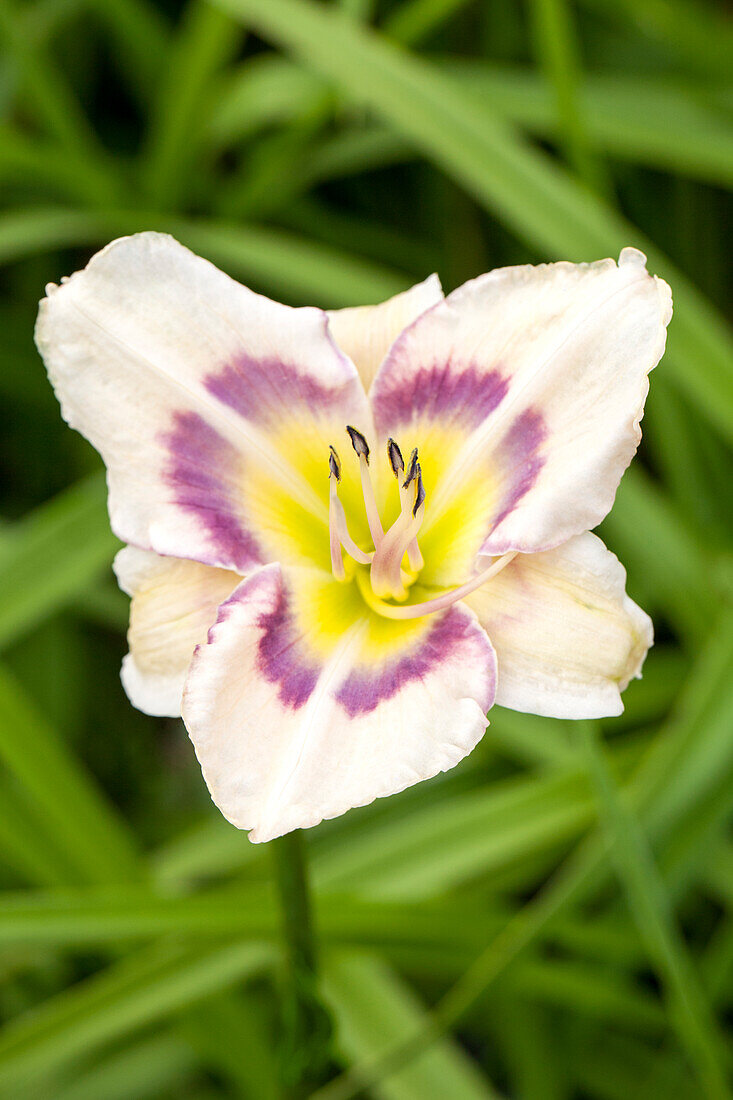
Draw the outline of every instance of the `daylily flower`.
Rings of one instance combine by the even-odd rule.
[[[183,715],[213,799],[226,817],[258,842],[330,818],[455,766],[482,738],[491,704],[562,718],[592,718],[621,712],[620,692],[639,671],[652,639],[651,620],[625,594],[625,571],[591,530],[610,510],[619,481],[638,445],[648,374],[662,356],[672,304],[668,286],[647,274],[643,254],[626,248],[616,262],[512,267],[481,275],[444,299],[436,276],[381,305],[333,312],[283,306],[251,292],[165,235],[146,233],[113,242],[59,287],[49,286],[38,317],[37,340],[67,421],[89,439],[107,463],[111,527],[127,545],[115,559],[119,583],[132,596],[129,647],[121,677],[132,703],[151,715]]]

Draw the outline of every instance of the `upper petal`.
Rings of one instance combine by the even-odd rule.
[[[332,311],[328,314],[331,333],[339,347],[347,354],[356,366],[366,390],[370,387],[378,369],[394,341],[404,329],[425,311],[444,299],[438,275],[433,274],[426,280],[378,305],[353,307]]]
[[[633,677],[637,677],[654,636],[650,618],[625,594],[626,570],[595,535],[586,532],[560,547],[542,553],[518,556],[496,577],[465,599],[489,634],[497,653],[499,674],[496,702],[511,709],[566,719],[594,718],[621,714],[623,707],[620,694]]]
[[[121,539],[153,550],[245,572],[255,564],[288,554],[297,532],[311,520],[327,524],[327,478],[309,479],[315,454],[325,457],[334,433],[352,420],[369,430],[368,403],[354,367],[332,342],[325,313],[315,309],[292,309],[251,292],[166,235],[145,233],[113,242],[59,287],[50,286],[39,311],[36,338],[67,421],[88,437],[107,462],[112,527]],[[292,502],[290,540],[282,551],[282,498]]]
[[[154,553],[129,546],[119,551],[115,558],[114,567],[120,586],[131,597],[130,624],[128,634],[129,652],[123,660],[121,676],[124,688],[134,706],[150,715],[180,717],[183,687],[195,647],[206,639],[208,630],[216,620],[217,610],[241,580],[239,574],[186,560],[160,556]]]
[[[482,737],[495,689],[495,655],[473,612],[457,605],[441,617],[407,623],[393,623],[369,614],[354,587],[301,571],[282,572],[279,566],[270,564],[245,580],[222,607],[206,644],[196,650],[184,692],[183,715],[214,801],[232,823],[251,832],[251,840],[264,841],[299,827],[307,827],[432,776],[457,764]]]
[[[550,548],[599,523],[611,507],[620,478],[638,446],[648,373],[663,355],[666,327],[671,315],[671,295],[666,283],[647,274],[641,252],[625,248],[617,265],[610,260],[578,265],[567,263],[499,269],[466,284],[417,320],[395,343],[372,386],[371,397],[377,429],[423,451],[440,451],[432,476],[422,461],[429,503],[426,532],[446,514],[456,496],[470,484],[474,510],[480,505],[485,517],[480,531],[484,553],[499,554],[515,549],[526,552]]]

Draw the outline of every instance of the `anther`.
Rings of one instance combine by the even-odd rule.
[[[330,444],[329,465],[330,474],[338,483],[341,479],[341,462],[337,452],[334,447]]]
[[[412,515],[416,519],[419,509],[424,505],[425,497],[425,490],[423,485],[421,468],[418,458],[418,451],[415,447],[411,456],[407,475],[401,491],[402,505],[403,510],[409,507],[409,488],[413,481],[417,478],[416,494],[413,502]],[[407,553],[410,567],[416,574],[423,568],[424,560],[417,541],[417,532],[414,537],[408,542]]]
[[[387,444],[389,461],[395,477],[399,478],[400,473],[404,471],[404,460],[400,449],[397,443],[390,437]]]
[[[417,467],[417,483],[415,499],[412,511],[413,517],[417,517],[418,510],[423,506],[426,498],[426,495],[423,483],[421,468],[418,462]]]
[[[360,458],[364,457],[368,465],[370,449],[364,435],[353,427],[347,425],[346,430],[350,437],[352,445],[356,453]]]
[[[405,479],[402,484],[403,489],[406,489],[416,477],[419,469],[418,456],[418,449],[414,448],[410,457],[410,458]]]

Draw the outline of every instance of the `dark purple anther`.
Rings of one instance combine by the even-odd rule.
[[[329,464],[330,475],[334,477],[337,481],[341,481],[341,464],[340,459],[333,445],[330,445]]]
[[[419,469],[418,454],[418,450],[416,447],[412,452],[407,470],[407,474],[402,487],[407,488],[417,475]]]
[[[400,473],[404,471],[404,460],[400,449],[397,443],[390,437],[387,444],[389,461],[395,477],[399,477]]]
[[[364,457],[368,464],[370,450],[364,435],[352,426],[347,426],[346,429],[350,437],[352,445],[356,453],[360,458]]]
[[[425,501],[426,495],[424,487],[420,465],[417,463],[417,482],[416,495],[413,510],[413,517],[416,517],[418,511]]]

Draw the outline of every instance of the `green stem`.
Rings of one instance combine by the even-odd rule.
[[[305,849],[301,832],[295,831],[279,838],[271,844],[275,860],[276,881],[282,908],[282,926],[286,949],[288,967],[292,976],[301,973],[315,974],[315,955]]]
[[[284,943],[285,968],[282,1007],[281,1059],[283,1080],[288,1096],[296,1100],[307,1095],[313,1086],[321,1081],[329,1062],[330,1018],[320,1001],[317,988],[316,949],[312,918],[307,871],[306,851],[301,831],[295,831],[273,841],[271,845],[275,861],[275,878],[282,911],[282,931]]]
[[[561,141],[565,148],[567,160],[589,187],[601,191],[607,183],[589,141],[581,107],[579,93],[581,81],[580,59],[571,10],[567,0],[533,0],[531,5],[538,61],[555,95]]]
[[[677,926],[667,892],[646,836],[634,812],[619,790],[604,754],[597,722],[577,722],[576,727],[595,789],[600,821],[611,843],[611,856],[641,937],[669,997],[672,1023],[676,1027],[681,1044],[698,1075],[704,1095],[712,1100],[730,1100],[731,1094],[726,1077],[724,1041],[718,1032],[716,1021],[685,942]]]

